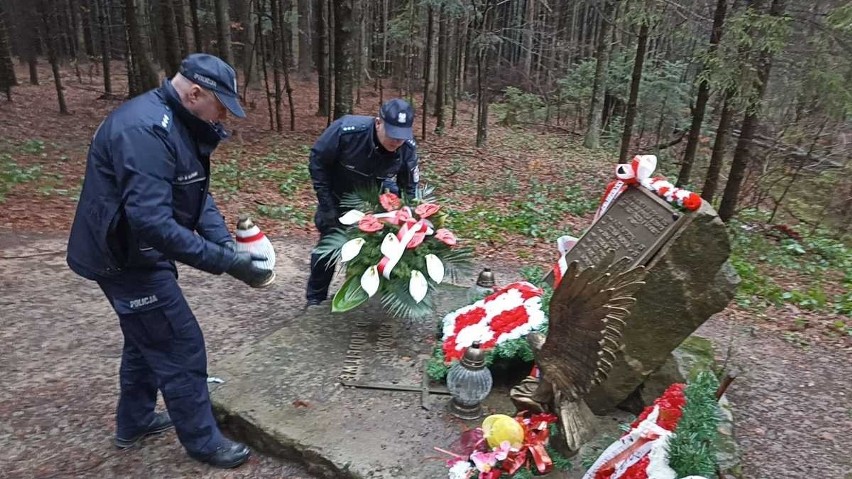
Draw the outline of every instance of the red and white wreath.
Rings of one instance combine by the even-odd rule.
[[[484,350],[490,349],[506,341],[521,338],[546,322],[545,314],[541,307],[542,290],[527,282],[511,283],[492,294],[470,305],[465,306],[446,315],[442,321],[444,362],[448,364],[454,360],[458,360],[463,356],[465,349],[478,341]]]

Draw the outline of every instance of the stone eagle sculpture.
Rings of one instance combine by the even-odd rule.
[[[545,411],[557,414],[565,443],[557,444],[566,453],[574,453],[593,434],[595,417],[582,398],[594,387],[605,380],[615,361],[626,319],[635,300],[633,295],[643,283],[645,267],[630,267],[631,260],[626,257],[613,262],[614,253],[610,252],[597,266],[581,270],[578,261],[570,263],[560,282],[555,288],[550,304],[547,337],[539,333],[530,333],[527,338],[532,347],[536,363],[541,373],[541,378],[528,377],[512,389],[510,396],[518,410]]]

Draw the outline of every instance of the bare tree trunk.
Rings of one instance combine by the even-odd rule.
[[[71,13],[71,23],[74,33],[76,59],[79,63],[87,63],[89,59],[86,53],[86,41],[84,33],[82,17],[81,0],[69,0],[69,5]]]
[[[18,85],[15,73],[8,33],[6,15],[2,4],[0,4],[0,91],[5,92],[8,101],[12,101],[11,92],[11,88]]]
[[[220,58],[225,61],[230,65],[234,65],[231,44],[230,19],[228,10],[229,6],[228,0],[215,0],[215,12],[217,39],[217,48]]]
[[[328,4],[325,0],[321,0],[318,2],[319,8],[316,18],[317,46],[317,55],[316,62],[318,74],[318,105],[317,116],[328,116],[330,111],[330,96],[329,79],[330,71],[328,41],[328,30],[330,26],[328,22],[329,15]]]
[[[258,65],[257,64],[258,52],[256,43],[255,26],[253,19],[257,9],[257,4],[255,0],[243,0],[243,14],[242,23],[245,29],[244,35],[243,56],[243,65],[245,77],[244,82],[246,86],[251,85],[256,85],[259,81]]]
[[[264,0],[258,0],[258,8],[257,25],[255,31],[256,36],[255,43],[260,47],[260,55],[259,59],[262,66],[265,95],[267,103],[269,119],[270,130],[274,130],[275,126],[273,114],[272,97],[269,86],[267,64],[267,50],[265,46],[265,40],[263,34],[262,21],[265,14],[265,5]]]
[[[614,20],[614,14],[617,0],[604,0],[603,16],[598,37],[597,59],[588,120],[587,131],[584,140],[584,146],[588,148],[598,148],[600,144],[601,123],[602,115],[601,105],[605,88],[606,71],[609,60],[610,42],[609,34],[611,24]]]
[[[636,115],[638,94],[641,81],[648,37],[649,33],[649,27],[647,21],[643,20],[640,29],[637,40],[636,56],[635,57],[628,102],[624,120],[623,131],[619,156],[619,163],[623,164],[627,159],[632,137],[632,131]]]
[[[313,33],[311,27],[311,20],[315,14],[313,11],[316,7],[312,1],[308,0],[298,0],[299,16],[298,24],[299,26],[299,71],[303,73],[309,73],[313,66],[311,45],[313,41]]]
[[[69,114],[65,100],[59,67],[56,43],[56,25],[55,21],[56,13],[54,4],[48,0],[40,0],[39,5],[43,28],[43,36],[47,48],[49,60],[54,78],[60,114],[67,115]]]
[[[729,93],[725,91],[725,96],[713,148],[711,157],[701,194],[702,198],[709,203],[712,203],[718,186],[718,181],[721,171],[727,146],[727,141],[730,134],[730,124],[734,114],[734,110],[730,104]]]
[[[125,18],[129,43],[128,48],[130,55],[129,60],[135,75],[135,81],[130,83],[135,87],[130,89],[130,97],[135,96],[143,92],[158,87],[158,76],[151,63],[151,56],[149,48],[142,35],[135,9],[134,0],[124,0],[125,12]]]
[[[280,74],[282,63],[284,45],[281,40],[284,35],[282,30],[280,8],[280,0],[270,0],[272,20],[272,31],[271,31],[273,66],[274,92],[275,127],[278,132],[281,132],[283,128],[281,117],[281,106],[282,92]]]
[[[699,83],[695,106],[682,164],[676,184],[678,187],[689,183],[691,171],[693,165],[707,103],[710,96],[710,84],[703,75]],[[724,21],[726,14],[728,0],[717,0],[710,40],[710,44],[707,54],[713,56],[722,37]],[[704,72],[708,70],[709,66],[705,65]]]
[[[185,0],[172,0],[175,14],[175,19],[179,44],[179,56],[182,58],[186,57],[190,52],[190,45],[191,29],[189,26],[187,5]]]
[[[734,154],[728,179],[719,210],[719,216],[722,221],[728,221],[735,213],[740,191],[747,167],[751,143],[759,123],[760,105],[766,91],[772,64],[772,53],[761,51],[756,65],[757,79],[756,89],[757,93],[753,107],[748,109],[741,127],[741,131]],[[769,10],[770,16],[779,17],[784,15],[787,0],[773,0]]]
[[[428,117],[429,91],[431,71],[432,51],[434,24],[434,18],[432,6],[427,6],[427,16],[426,51],[423,76],[424,80],[422,108],[423,108],[422,119],[422,123],[421,140],[425,140],[427,136],[426,132]]]
[[[109,22],[107,14],[108,5],[106,0],[93,0],[98,6],[98,20],[100,35],[101,58],[105,97],[112,97],[112,89],[110,69],[111,63],[111,38],[108,29]]]
[[[284,83],[284,90],[287,94],[290,117],[290,129],[292,132],[295,128],[295,111],[292,94],[293,90],[290,83],[289,70],[291,65],[293,64],[287,39],[288,37],[284,26],[286,22],[284,8],[280,8],[279,26],[281,31],[281,47],[280,45],[282,71]],[[296,41],[299,40],[290,34],[290,41]],[[281,127],[278,128],[280,132]]]
[[[170,77],[174,76],[178,71],[180,66],[181,60],[179,48],[180,42],[178,36],[178,31],[173,0],[160,0],[160,19],[163,36],[163,44],[165,52],[165,65],[166,75]]]
[[[527,80],[530,78],[532,65],[533,49],[533,42],[534,32],[533,27],[535,16],[535,0],[526,0],[526,10],[524,19],[524,23],[522,27],[523,31],[523,49],[522,53],[523,57],[523,71]]]
[[[195,52],[203,52],[203,38],[202,38],[200,22],[198,14],[199,5],[198,4],[199,0],[189,0],[189,5],[193,36]]]
[[[439,18],[438,49],[438,63],[435,106],[436,122],[435,132],[438,136],[442,135],[445,128],[445,109],[447,86],[448,53],[449,33],[450,28],[449,21],[445,12],[441,9],[438,14]]]
[[[353,103],[353,54],[352,50],[354,25],[352,17],[353,11],[353,0],[336,0],[333,14],[335,27],[334,33],[334,118],[336,119],[352,113]]]
[[[490,99],[489,80],[489,70],[491,45],[485,39],[488,34],[493,31],[494,17],[495,16],[491,0],[488,0],[482,16],[482,27],[480,31],[480,38],[484,41],[478,46],[477,55],[477,125],[476,147],[483,147],[487,141],[487,131],[489,104]]]

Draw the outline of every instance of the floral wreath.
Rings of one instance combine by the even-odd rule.
[[[715,390],[719,383],[711,373],[704,372],[688,385],[677,383],[672,385],[650,406],[646,407],[640,415],[630,426],[629,432],[609,446],[586,472],[582,479],[676,479],[680,477],[687,479],[705,479],[715,474],[714,442],[717,424]]]
[[[402,198],[392,193],[359,192],[347,194],[341,202],[341,206],[351,208],[338,219],[343,227],[324,237],[314,251],[321,255],[329,255],[334,263],[344,263],[346,279],[332,300],[332,312],[345,312],[358,307],[377,294],[381,295],[383,307],[394,316],[423,317],[434,311],[432,293],[448,274],[453,275],[470,264],[471,249],[458,246],[458,239],[450,230],[443,227],[447,215],[431,196],[431,189],[421,189],[409,204]]]
[[[489,350],[508,341],[520,339],[546,322],[541,300],[542,290],[527,282],[516,282],[507,285],[490,295],[472,304],[458,309],[446,315],[442,321],[442,346],[444,363],[448,364],[462,357],[466,348],[476,342],[480,343],[483,350]]]

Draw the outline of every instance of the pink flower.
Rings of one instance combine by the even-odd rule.
[[[421,218],[427,218],[432,215],[438,212],[442,208],[438,205],[428,203],[424,203],[417,206],[414,212]]]
[[[358,225],[360,230],[368,233],[380,231],[385,227],[372,215],[368,214],[359,220]]]
[[[435,235],[436,239],[441,241],[450,246],[453,246],[457,244],[457,240],[453,233],[447,229],[441,228],[436,231]]]
[[[384,193],[379,196],[379,201],[381,205],[386,211],[390,211],[395,210],[401,207],[401,202],[400,198],[396,195],[392,193]]]

